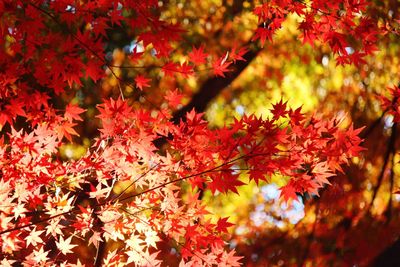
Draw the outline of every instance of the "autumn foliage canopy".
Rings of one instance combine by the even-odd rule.
[[[397,36],[398,18],[383,24],[381,18],[368,13],[370,4],[367,0],[325,1],[274,0],[260,2],[224,1],[216,5],[233,14],[246,13],[251,22],[243,37],[235,37],[234,18],[224,17],[223,25],[230,25],[230,46],[217,44],[199,35],[199,23],[194,30],[194,17],[185,22],[182,15],[174,12],[182,3],[166,3],[162,1],[108,0],[81,1],[73,0],[5,0],[0,2],[0,226],[1,266],[10,266],[20,263],[24,266],[174,266],[238,266],[248,261],[229,242],[233,225],[228,216],[210,213],[203,195],[240,195],[239,189],[250,182],[259,186],[271,183],[271,177],[281,177],[286,182],[279,186],[280,202],[291,204],[302,197],[318,201],[321,192],[330,192],[332,180],[345,176],[349,167],[364,151],[362,131],[369,122],[353,124],[346,113],[304,112],[301,107],[295,107],[282,95],[270,105],[264,104],[269,115],[245,114],[230,119],[218,126],[210,124],[204,115],[206,104],[195,101],[213,98],[226,87],[260,54],[273,48],[276,37],[289,21],[296,29],[295,46],[326,50],[337,67],[362,69],[380,48],[379,41],[388,36]],[[390,90],[375,95],[381,110],[392,117],[395,124],[400,121],[400,88],[389,83]],[[90,141],[79,157],[69,157],[65,148],[72,144],[81,143],[84,137]],[[191,81],[206,85],[196,91],[188,88]],[[212,27],[213,13],[204,27]],[[239,11],[232,8],[237,2],[243,3]],[[201,6],[202,1],[192,1],[194,6]]]

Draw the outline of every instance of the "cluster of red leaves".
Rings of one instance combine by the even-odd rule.
[[[107,251],[102,263],[106,265],[124,265],[132,263],[138,266],[159,265],[157,242],[168,239],[177,247],[182,258],[181,266],[201,266],[205,265],[238,266],[240,257],[235,256],[233,251],[227,252],[222,238],[230,224],[225,217],[214,223],[204,217],[208,212],[195,193],[187,199],[181,186],[187,181],[192,187],[225,193],[231,191],[237,193],[237,187],[245,183],[238,174],[244,171],[255,181],[266,180],[273,174],[285,175],[290,182],[282,189],[282,197],[287,200],[297,199],[296,194],[318,194],[318,189],[329,183],[327,179],[360,150],[359,130],[342,130],[337,119],[325,121],[315,117],[305,120],[299,109],[291,110],[282,101],[273,106],[271,119],[246,116],[230,125],[219,129],[210,129],[200,114],[192,111],[177,126],[171,122],[171,110],[132,110],[123,99],[105,101],[98,106],[98,118],[102,124],[100,135],[86,155],[76,161],[61,162],[58,148],[78,134],[74,129],[85,109],[69,104],[62,111],[53,107],[51,99],[70,89],[80,88],[86,78],[98,82],[105,74],[104,67],[112,72],[113,66],[105,59],[104,42],[107,38],[106,30],[114,25],[126,25],[136,31],[136,40],[154,48],[156,57],[168,60],[173,42],[179,41],[182,31],[179,26],[160,20],[155,11],[159,1],[110,0],[92,1],[5,0],[0,2],[0,124],[1,133],[0,150],[0,239],[2,265],[23,261],[26,266],[41,265],[79,266],[81,262],[68,257],[79,242],[98,249],[100,243],[110,241],[123,242],[124,246],[115,251]],[[299,1],[272,1],[255,10],[263,27],[257,30],[256,37],[265,42],[280,26],[288,12],[295,12],[311,21],[303,30],[308,37],[312,36],[330,44],[333,51],[343,57],[348,56],[346,39],[340,29],[353,36],[362,34],[362,54],[372,51],[375,34],[368,19],[362,19],[356,27],[350,23],[362,6],[358,6],[352,1],[340,1],[346,8],[347,19],[335,17],[341,5],[328,1],[313,1],[311,12]],[[224,77],[231,65],[244,58],[247,49],[234,47],[223,56],[212,60],[202,46],[188,53],[189,61],[181,64],[170,61],[161,66],[161,71],[173,77],[177,72],[187,78],[198,65],[209,63],[215,75]],[[165,97],[171,108],[176,108],[182,96],[176,91],[166,93]],[[136,87],[141,90],[151,85],[146,73],[134,78]],[[165,137],[167,149],[161,153],[154,144],[161,137]],[[134,65],[143,55],[134,50],[131,59]],[[24,119],[23,131],[17,122],[18,118]],[[123,191],[115,192],[116,184],[123,185]]]
[[[112,0],[98,1],[76,1],[72,0],[52,1],[38,0],[34,1],[6,0],[0,2],[0,45],[2,49],[0,53],[0,96],[1,100],[0,109],[0,130],[7,123],[13,125],[17,116],[25,117],[29,120],[35,120],[39,122],[50,120],[44,117],[38,118],[48,111],[47,94],[40,94],[39,91],[59,94],[63,93],[65,89],[81,87],[83,79],[90,79],[95,82],[105,76],[104,67],[111,69],[111,63],[105,60],[104,42],[107,38],[106,31],[112,26],[124,23],[137,31],[137,40],[142,41],[145,46],[152,45],[158,57],[168,57],[171,50],[171,42],[179,41],[179,35],[182,31],[175,25],[171,25],[159,19],[152,10],[157,7],[158,1],[116,1]],[[139,75],[135,80],[137,88],[142,89],[149,86],[149,80]],[[63,123],[60,127],[61,135],[68,137],[72,134],[71,123]],[[31,94],[35,94],[38,101],[34,101]],[[190,73],[190,70],[178,70]],[[140,58],[141,53],[137,53]]]
[[[12,131],[9,135],[10,142],[2,143],[0,152],[1,180],[1,238],[2,254],[7,261],[25,259],[24,264],[52,263],[56,264],[65,263],[76,244],[74,240],[78,238],[86,240],[87,245],[97,247],[100,241],[122,241],[126,245],[118,250],[109,253],[103,263],[108,264],[115,262],[127,264],[133,262],[138,266],[147,265],[150,258],[152,265],[162,264],[157,258],[157,242],[166,238],[179,244],[182,260],[182,266],[215,265],[237,266],[240,258],[225,250],[222,235],[230,225],[225,217],[214,224],[203,216],[208,213],[195,193],[188,199],[183,199],[181,184],[187,181],[195,188],[209,189],[213,192],[237,192],[237,187],[245,183],[239,177],[239,170],[244,170],[257,182],[277,173],[287,176],[290,182],[282,188],[282,197],[287,200],[297,198],[297,193],[318,194],[318,189],[329,183],[327,179],[360,150],[359,130],[341,130],[337,119],[326,121],[314,117],[306,121],[299,109],[295,110],[286,107],[286,103],[280,102],[272,108],[273,118],[264,120],[255,116],[245,117],[222,129],[210,129],[199,113],[190,112],[179,125],[173,125],[165,114],[146,111],[133,111],[126,102],[119,100],[106,100],[98,108],[103,127],[100,136],[85,157],[73,162],[59,162],[54,156],[57,152],[53,140],[57,140],[58,134],[45,125],[37,125],[31,133]],[[159,136],[168,134],[169,145],[164,155],[160,155],[153,143]],[[80,194],[88,185],[91,189],[87,197],[92,200],[75,207]],[[125,190],[119,193],[113,192],[114,184],[125,181]],[[75,118],[82,110],[69,106],[69,117]],[[45,246],[46,240],[55,240],[58,252]]]
[[[303,1],[287,0],[273,0],[256,7],[253,12],[258,18],[259,26],[253,39],[260,39],[262,44],[267,40],[272,41],[274,33],[281,28],[283,23],[289,14],[297,14],[301,19],[299,27],[302,33],[301,38],[303,43],[308,43],[313,46],[317,40],[328,45],[336,56],[337,63],[341,65],[350,64],[360,65],[365,63],[364,57],[371,54],[377,50],[377,37],[382,31],[373,19],[362,15],[366,11],[367,3],[365,0],[357,1],[338,1],[334,0],[324,1],[311,1],[307,2]]]
[[[387,111],[388,113],[389,114],[393,116],[393,122],[395,123],[400,122],[400,87],[398,86],[394,86],[390,88],[388,88],[389,95],[390,93],[390,98],[389,98],[385,96],[378,96],[381,101],[381,105],[383,110]]]
[[[185,166],[184,170],[195,170],[201,174],[206,170],[217,170],[205,175],[198,175],[191,179],[192,186],[202,188],[206,184],[212,192],[218,191],[224,193],[231,191],[237,193],[236,187],[242,185],[243,181],[239,180],[239,174],[241,170],[248,170],[249,178],[257,183],[261,180],[267,181],[270,176],[277,173],[290,177],[290,181],[282,190],[282,195],[285,200],[297,199],[296,193],[302,193],[318,194],[318,189],[329,183],[327,178],[334,175],[335,171],[342,171],[340,164],[347,163],[347,159],[357,155],[360,150],[361,139],[357,136],[362,129],[344,131],[339,129],[340,120],[336,119],[325,121],[314,117],[309,121],[305,121],[299,109],[295,110],[288,109],[282,101],[275,105],[271,111],[274,115],[272,119],[263,120],[252,116],[239,119],[230,127],[212,131],[207,128],[207,123],[201,119],[199,114],[189,113],[186,123],[180,122],[179,131],[185,134],[181,137],[175,131],[172,147],[185,154],[180,156],[181,163]],[[282,126],[281,119],[289,119],[288,125]],[[182,171],[181,176],[191,175]],[[243,166],[238,162],[244,162]]]
[[[0,31],[0,45],[5,48],[0,53],[0,95],[2,102],[0,109],[0,129],[7,123],[12,124],[18,115],[23,117],[28,113],[38,113],[25,103],[30,103],[30,94],[41,88],[59,95],[67,88],[82,86],[82,79],[91,79],[96,82],[104,76],[104,67],[111,68],[111,64],[104,59],[104,41],[106,37],[106,30],[112,26],[124,23],[137,31],[137,42],[143,41],[144,47],[152,45],[156,56],[168,58],[171,51],[171,42],[179,42],[182,31],[178,25],[169,24],[159,19],[152,10],[157,7],[157,1],[119,1],[109,0],[101,1],[77,2],[72,0],[54,1],[35,0],[37,1],[7,0],[0,3],[1,18]],[[295,13],[303,19],[299,27],[302,32],[303,41],[312,44],[317,40],[328,44],[336,55],[338,64],[360,64],[364,62],[363,58],[377,49],[375,45],[379,31],[376,22],[368,17],[360,16],[366,7],[366,1],[312,1],[307,4],[300,1],[284,0],[286,1],[270,1],[255,8],[253,13],[258,16],[260,25],[257,29],[253,40],[260,39],[262,43],[272,39],[273,34],[279,29],[288,14]],[[188,55],[190,61],[180,64],[170,61],[160,66],[164,74],[172,76],[177,72],[185,77],[194,74],[194,67],[205,64],[210,55],[204,51],[204,47],[194,48]],[[224,77],[230,66],[238,60],[244,60],[245,48],[232,47],[226,54],[209,62],[215,75]],[[150,81],[145,74],[140,74],[135,78],[136,87],[142,90],[150,85]],[[144,55],[134,50],[132,54],[132,65]],[[64,125],[60,130],[71,135],[70,125]]]

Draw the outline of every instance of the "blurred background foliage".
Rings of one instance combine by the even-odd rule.
[[[393,157],[394,167],[384,163],[390,136],[394,128],[391,116],[383,114],[378,95],[387,95],[387,87],[399,84],[400,63],[399,58],[400,36],[389,32],[380,38],[379,51],[360,66],[337,66],[328,47],[318,42],[314,47],[303,45],[299,39],[298,17],[290,15],[271,42],[267,42],[262,49],[249,42],[257,25],[257,18],[251,12],[258,2],[233,0],[196,0],[188,1],[172,0],[159,3],[161,18],[172,23],[179,23],[184,30],[184,41],[176,43],[170,59],[183,64],[191,48],[203,46],[205,51],[216,59],[234,47],[240,48],[248,43],[251,50],[261,50],[240,75],[208,103],[205,115],[212,127],[218,127],[246,114],[267,117],[272,104],[282,99],[295,108],[302,106],[303,111],[310,114],[316,112],[330,118],[336,115],[344,115],[358,127],[367,126],[363,133],[366,151],[347,166],[343,173],[331,179],[332,185],[320,192],[320,196],[299,196],[299,202],[286,204],[279,201],[279,187],[285,184],[285,177],[271,177],[270,182],[257,186],[253,183],[241,188],[239,194],[213,195],[206,191],[203,198],[212,213],[221,217],[230,216],[229,221],[237,225],[230,230],[233,238],[230,247],[235,247],[244,258],[242,262],[250,266],[362,266],[377,261],[389,251],[400,237],[400,196],[392,193],[400,186],[400,170],[398,153]],[[111,74],[98,85],[86,80],[84,88],[72,94],[63,96],[66,102],[77,103],[88,110],[85,114],[84,122],[79,130],[81,137],[62,147],[61,152],[65,159],[76,159],[83,155],[97,134],[98,122],[96,118],[95,106],[105,97],[118,97],[121,90],[134,109],[167,108],[165,93],[176,88],[183,94],[183,100],[178,109],[187,104],[204,83],[213,77],[210,58],[206,64],[195,68],[195,74],[188,77],[179,74],[169,77],[162,72],[160,63],[150,46],[145,48],[137,42],[135,30],[123,25],[108,30],[107,58],[112,61],[114,72],[126,83],[121,83]],[[399,1],[373,1],[367,11],[379,19],[381,27],[392,28],[392,18],[399,18]],[[137,74],[142,74],[151,79],[151,87],[143,91],[138,90],[130,85]],[[178,251],[166,247],[164,258],[171,255],[171,267],[176,263],[172,256]],[[132,56],[133,51],[138,52],[149,51],[138,62]],[[246,173],[242,173],[242,181],[247,181]],[[395,150],[400,146],[396,136]]]

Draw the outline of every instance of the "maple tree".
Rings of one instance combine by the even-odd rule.
[[[297,46],[323,47],[332,53],[336,65],[365,66],[384,38],[396,38],[396,16],[382,24],[381,18],[370,14],[367,1],[306,1],[276,0],[238,5],[236,0],[221,6],[233,16],[242,13],[250,18],[252,28],[244,30],[234,45],[216,46],[215,38],[203,38],[213,31],[212,22],[207,22],[202,30],[192,29],[190,23],[177,23],[183,14],[174,14],[179,6],[158,1],[109,0],[87,1],[66,0],[44,1],[5,0],[1,2],[0,102],[0,238],[2,265],[7,266],[17,263],[25,265],[96,266],[154,266],[172,264],[183,266],[238,266],[247,260],[226,244],[233,223],[226,216],[210,217],[203,193],[239,194],[240,187],[253,180],[258,185],[270,182],[272,177],[278,175],[287,182],[279,188],[281,201],[288,203],[299,201],[299,196],[321,196],[321,202],[330,191],[329,185],[334,176],[348,174],[342,167],[350,164],[364,150],[361,146],[363,125],[354,127],[345,114],[309,115],[280,98],[269,108],[269,116],[242,115],[219,127],[212,126],[203,115],[209,102],[236,79],[263,51],[272,49],[278,32],[295,18],[299,32]],[[399,119],[399,86],[391,86],[388,94],[380,91],[381,110],[393,117],[392,131],[382,174],[391,156],[394,163],[396,126]],[[68,145],[81,142],[86,135],[89,143],[83,153],[74,159],[62,152]],[[234,35],[237,28],[228,17],[219,18],[223,11],[204,19],[211,21],[221,19],[227,35]],[[197,92],[192,91],[189,84],[197,79],[202,85]],[[201,1],[193,1],[194,9],[201,8]],[[74,253],[85,248],[88,256]],[[377,186],[372,197],[372,205],[377,194]]]

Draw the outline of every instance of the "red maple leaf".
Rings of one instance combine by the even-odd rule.
[[[84,120],[78,115],[86,111],[87,110],[83,109],[76,105],[74,105],[70,103],[66,106],[66,110],[64,116],[68,121],[72,122],[73,120],[82,121]]]
[[[184,77],[187,78],[191,75],[193,75],[193,66],[189,65],[186,62],[184,63],[179,66],[177,71]]]
[[[304,119],[304,115],[305,114],[301,113],[301,107],[300,107],[295,110],[290,109],[288,113],[291,120],[291,123],[297,125],[301,123]]]
[[[143,87],[150,87],[149,81],[150,83],[151,79],[145,78],[145,76],[141,75],[137,75],[135,79],[136,87],[140,89],[141,90],[143,90]]]
[[[280,188],[280,198],[282,198],[287,202],[291,200],[298,200],[298,196],[297,196],[295,188],[292,186],[290,182],[288,184]]]
[[[220,232],[223,232],[228,233],[228,228],[234,225],[233,223],[229,223],[228,221],[229,217],[224,217],[226,218],[220,218],[218,221],[215,229]]]
[[[194,47],[193,47],[191,52],[188,55],[190,59],[190,61],[194,63],[195,65],[199,65],[205,63],[206,61],[206,56],[207,58],[208,54],[204,53],[204,46],[202,45],[197,49]]]
[[[237,190],[237,186],[238,187],[246,184],[244,183],[238,179],[240,177],[239,176],[228,172],[224,172],[219,175],[213,177],[212,182],[208,183],[208,185],[210,189],[213,194],[217,191],[221,192],[222,193],[226,193],[229,191],[231,191],[237,194],[239,194]]]
[[[181,103],[183,96],[178,90],[179,89],[174,89],[176,90],[171,90],[167,92],[164,98],[168,101],[168,103],[172,108],[176,108]]]
[[[168,62],[168,63],[163,66],[162,65],[162,70],[165,74],[167,76],[174,77],[174,75],[177,71],[178,73],[179,65],[176,63],[172,62]]]
[[[262,48],[264,45],[266,40],[272,41],[272,36],[274,32],[270,29],[266,27],[258,27],[254,36],[252,39],[252,41],[254,41],[258,39],[260,39]]]
[[[105,73],[103,69],[102,68],[102,63],[97,61],[98,60],[91,59],[87,64],[85,68],[86,72],[86,75],[92,79],[95,82],[102,78],[103,77]]]
[[[242,47],[239,49],[237,49],[237,45],[235,44],[232,48],[229,54],[229,57],[232,59],[233,63],[236,63],[237,59],[239,61],[246,61],[243,57],[243,55],[247,53],[248,51],[247,47]]]
[[[289,113],[286,109],[286,106],[287,102],[284,102],[284,104],[282,99],[277,103],[273,105],[273,109],[271,111],[274,116],[272,117],[275,119],[279,119],[280,117],[284,117],[285,115]]]
[[[305,20],[300,23],[299,28],[303,32],[302,34],[303,44],[308,43],[312,46],[314,46],[314,42],[317,37],[314,30],[314,22],[315,24],[314,18],[315,17],[310,14],[308,14],[307,16],[306,14]]]
[[[269,18],[271,18],[272,14],[272,9],[269,3],[264,3],[264,4],[256,6],[253,10],[253,13],[258,16],[258,22],[264,21],[268,19]]]
[[[63,137],[66,137],[71,143],[72,141],[72,137],[73,135],[78,136],[80,135],[75,131],[73,127],[76,126],[76,123],[72,123],[68,121],[65,121],[55,127],[55,130],[58,135],[58,139],[61,140],[62,140]]]
[[[212,65],[214,72],[215,75],[218,76],[225,77],[225,73],[231,71],[227,68],[231,65],[232,62],[227,62],[228,53],[227,52],[226,56],[222,57],[215,61]]]

